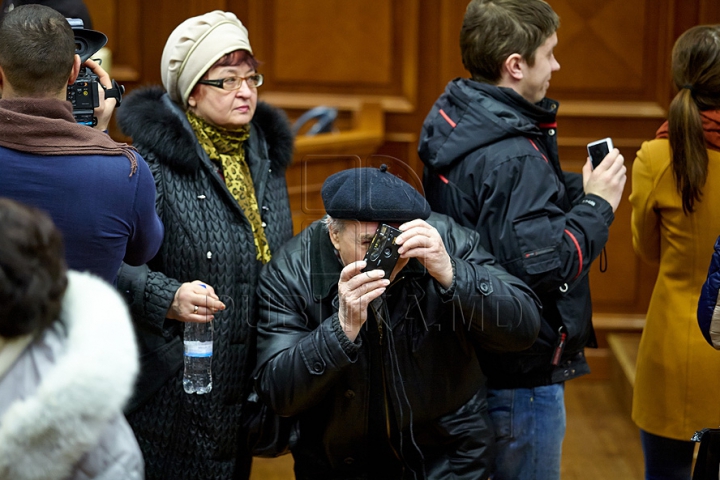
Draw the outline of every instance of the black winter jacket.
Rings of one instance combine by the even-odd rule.
[[[255,289],[262,264],[257,260],[251,226],[197,140],[184,114],[159,87],[154,87],[130,94],[118,113],[119,125],[146,159],[154,176],[157,189],[156,208],[165,226],[165,237],[159,254],[144,267],[121,269],[117,287],[128,297],[141,351],[141,373],[135,396],[128,408],[128,417],[145,456],[148,478],[183,478],[226,479],[232,477],[236,456],[248,461],[248,453],[238,449],[238,428],[247,379],[252,367],[246,363],[249,321],[257,315]],[[285,241],[292,237],[292,224],[284,171],[292,160],[292,139],[285,116],[281,111],[259,102],[251,126],[251,135],[244,146],[271,251],[276,252]],[[214,322],[213,389],[208,395],[188,395],[182,390],[183,323],[164,318],[176,291],[182,283],[194,280],[207,282],[228,306],[228,310],[217,315]]]
[[[610,204],[596,195],[584,195],[581,175],[562,172],[558,159],[556,135],[556,115],[558,103],[547,99],[533,106],[513,90],[464,79],[451,81],[426,117],[419,145],[419,156],[425,164],[424,184],[428,200],[434,210],[447,214],[480,234],[482,244],[512,274],[526,282],[540,298],[543,306],[543,320],[539,337],[531,349],[519,353],[483,354],[481,360],[491,388],[525,388],[562,382],[589,372],[584,356],[584,346],[596,346],[591,320],[592,310],[587,272],[592,262],[601,252],[608,238],[608,229],[614,217]],[[566,335],[564,350],[558,349],[560,330]],[[554,366],[553,357],[558,353],[562,354]]]
[[[385,393],[390,411],[388,428],[395,433],[393,443],[405,466],[404,478],[477,479],[488,478],[488,464],[492,462],[493,434],[486,417],[485,382],[474,348],[498,351],[526,349],[536,338],[540,319],[536,297],[527,286],[497,266],[493,258],[480,247],[478,235],[444,216],[433,214],[427,222],[437,228],[453,261],[455,275],[453,285],[445,292],[417,260],[412,259],[384,293],[390,325],[384,324],[384,341],[372,336],[370,318],[354,343],[342,331],[338,318],[337,284],[342,267],[324,226],[317,221],[285,245],[261,273],[259,288],[258,364],[256,386],[260,396],[281,415],[295,415],[299,420],[299,441],[293,449],[297,479],[379,478],[367,471],[378,462],[369,452],[375,439],[368,439],[372,358],[382,358],[384,385],[374,384]],[[418,446],[425,461],[418,461]],[[385,473],[393,466],[381,465]]]

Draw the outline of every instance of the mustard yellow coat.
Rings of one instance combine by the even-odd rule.
[[[714,243],[720,232],[720,152],[709,151],[709,172],[702,199],[692,214],[685,217],[670,163],[669,141],[664,138],[643,143],[632,168],[632,228],[634,249],[646,262],[659,264],[659,272],[650,303],[639,351],[633,401],[632,418],[639,427],[653,434],[680,440],[688,440],[695,431],[703,428],[720,426],[720,353],[712,348],[703,338],[697,323],[696,315],[698,299],[711,259]]]

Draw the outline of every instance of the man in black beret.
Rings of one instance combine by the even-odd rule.
[[[256,391],[281,416],[295,416],[299,426],[299,436],[292,448],[297,479],[406,478],[433,478],[488,479],[493,452],[493,433],[488,423],[484,376],[476,357],[476,349],[507,351],[526,349],[538,335],[539,305],[529,288],[497,266],[493,258],[479,247],[479,235],[430,210],[426,200],[411,186],[383,168],[343,170],[325,180],[321,194],[328,215],[286,243],[261,272],[259,287],[258,366],[255,371]],[[400,257],[388,277],[382,269],[366,270],[364,257],[379,226],[388,224],[400,230],[395,240]],[[394,247],[389,239],[377,252],[391,252]]]

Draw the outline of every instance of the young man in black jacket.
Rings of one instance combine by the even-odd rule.
[[[487,416],[484,379],[475,350],[516,351],[529,347],[536,337],[540,319],[535,296],[523,283],[496,266],[494,259],[479,245],[478,235],[444,216],[431,213],[426,200],[410,185],[382,169],[347,169],[328,178],[321,191],[328,218],[314,223],[283,246],[262,271],[259,285],[258,366],[256,373],[258,394],[279,414],[298,418],[300,437],[292,448],[297,479],[350,479],[449,478],[474,480],[489,478],[494,451],[493,434]],[[380,268],[365,272],[364,256],[380,223],[392,224],[402,232],[397,238],[400,257],[387,279]],[[393,248],[390,241],[378,251],[382,256]]]
[[[490,413],[495,427],[498,450],[496,479],[559,479],[562,440],[565,433],[564,382],[590,372],[584,356],[584,346],[596,346],[591,320],[592,311],[587,271],[604,247],[627,178],[622,156],[614,149],[594,171],[588,160],[581,175],[561,171],[557,153],[556,118],[558,103],[545,97],[552,73],[561,68],[553,55],[560,18],[543,0],[474,0],[468,5],[460,37],[463,62],[472,78],[452,80],[425,120],[419,146],[419,155],[425,164],[424,185],[432,208],[479,232],[482,244],[511,273],[526,282],[543,302],[540,337],[530,349],[513,353],[481,352],[481,363],[488,380]]]

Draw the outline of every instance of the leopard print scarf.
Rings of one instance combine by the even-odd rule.
[[[227,188],[237,201],[252,227],[257,256],[255,257],[264,264],[271,260],[271,253],[265,233],[256,198],[250,170],[245,158],[244,143],[250,135],[250,126],[246,125],[236,130],[230,130],[212,125],[194,114],[188,110],[186,114],[199,142],[210,159],[218,163],[222,166],[223,175]]]

